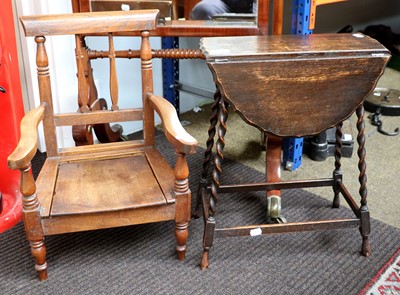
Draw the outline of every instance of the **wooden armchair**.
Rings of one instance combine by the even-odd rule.
[[[21,191],[23,198],[23,217],[27,239],[36,263],[35,267],[41,280],[47,279],[46,249],[43,237],[48,235],[116,227],[171,220],[175,220],[176,249],[180,260],[185,258],[186,245],[190,215],[191,193],[189,189],[188,177],[189,173],[185,155],[195,152],[197,141],[185,132],[172,105],[161,97],[153,95],[152,64],[148,30],[155,29],[158,10],[137,10],[135,11],[103,12],[21,17],[26,36],[34,36],[37,44],[37,67],[41,104],[26,115],[21,124],[21,138],[18,146],[8,159],[9,168],[21,170]],[[78,40],[81,36],[96,35],[108,35],[110,46],[106,54],[110,61],[110,82],[113,94],[111,110],[90,111],[91,107],[84,95],[79,103],[81,112],[73,113],[54,113],[47,55],[45,47],[46,35],[74,35]],[[141,59],[142,93],[143,109],[120,109],[118,105],[118,87],[115,60],[121,53],[114,50],[112,33],[136,31],[141,35],[141,47],[138,51]],[[143,120],[143,140],[118,142],[66,148],[57,147],[56,127],[64,126],[133,121]],[[174,147],[177,154],[175,169],[171,168],[155,146],[154,111],[158,113],[163,123],[165,136]],[[42,120],[44,128],[47,158],[35,184],[31,171],[31,161],[37,149],[37,126]],[[76,50],[78,56],[85,53]]]

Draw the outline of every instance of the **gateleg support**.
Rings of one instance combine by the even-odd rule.
[[[199,218],[201,214],[200,209],[201,211],[202,197],[202,190],[207,188],[207,183],[208,185],[207,179],[202,177],[199,182],[199,183],[196,194],[196,205],[194,210],[192,213],[192,217],[197,219],[198,218]]]
[[[207,204],[206,195],[206,188],[203,188],[201,191],[203,206],[204,227],[203,242],[203,252],[200,264],[200,268],[203,270],[209,267],[209,253],[210,249],[212,246],[215,234],[215,221],[214,214],[210,215],[209,209]]]
[[[343,173],[341,169],[342,147],[342,141],[343,131],[342,133],[343,122],[340,123],[336,125],[335,138],[335,169],[333,173],[334,184],[333,186],[334,196],[332,206],[334,208],[339,208],[340,206],[340,193],[339,184],[342,183],[343,179]]]
[[[370,214],[367,206],[362,206],[361,209],[361,219],[360,232],[362,236],[362,244],[361,255],[368,257],[371,255],[371,248],[369,239],[370,229]]]

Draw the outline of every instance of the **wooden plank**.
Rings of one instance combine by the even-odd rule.
[[[253,191],[274,190],[289,189],[300,188],[319,187],[328,186],[332,186],[335,181],[331,178],[325,178],[321,179],[313,179],[307,180],[289,181],[273,182],[251,183],[240,184],[224,185],[220,185],[218,192],[221,193],[225,193],[244,192]],[[210,189],[208,186],[208,192]]]
[[[156,20],[158,14],[158,10],[151,10],[117,11],[107,12],[100,12],[65,14],[41,15],[24,16],[20,17],[26,36],[43,36],[54,35],[77,34],[104,33],[115,32],[115,31],[124,32],[148,30],[155,29],[157,25]]]
[[[124,158],[128,156],[141,155],[143,155],[143,150],[141,149],[128,149],[128,150],[106,151],[100,151],[93,153],[80,154],[76,154],[65,156],[60,157],[60,163],[69,163],[86,161],[111,159]]]
[[[258,28],[256,23],[248,22],[241,23],[235,22],[218,22],[210,20],[192,20],[188,21],[184,20],[175,20],[171,21],[167,21],[164,26],[158,26],[156,30],[151,31],[151,35],[156,36],[190,37],[225,36],[237,36],[256,35],[260,34],[260,29]]]
[[[111,152],[109,153],[115,152],[133,149],[131,150],[137,149],[143,146],[143,140],[136,140],[132,141],[128,141],[112,143],[107,143],[91,145],[75,147],[61,148],[59,149],[59,153],[62,158],[68,156],[100,152]]]
[[[36,181],[36,185],[37,189],[36,192],[40,206],[40,213],[42,217],[47,217],[50,215],[50,211],[54,193],[54,190],[57,178],[59,163],[59,157],[53,157],[51,158],[47,158],[44,164]]]
[[[131,156],[115,159],[96,160],[67,163],[62,163],[59,168],[58,177],[50,215],[53,216],[62,215],[96,213],[134,208],[167,205],[163,194],[143,153]]]
[[[317,55],[327,58],[331,58],[334,56],[342,56],[346,54],[353,56],[371,56],[371,54],[383,54],[383,57],[389,57],[389,52],[376,40],[361,34],[316,34],[312,35],[285,35],[263,36],[222,37],[214,38],[203,38],[200,43],[200,47],[209,62],[217,58],[229,58],[229,61],[236,60],[261,60],[296,57],[306,59]]]
[[[96,124],[117,122],[136,121],[143,120],[142,109],[123,109],[125,110],[111,111],[106,110],[102,111],[96,111],[84,113],[73,113],[55,114],[54,117],[55,125],[58,126],[84,125],[89,124]]]
[[[160,25],[155,29],[150,31],[150,36],[158,36],[165,37],[169,36],[174,37],[204,37],[227,36],[241,36],[258,35],[264,33],[266,33],[258,28],[256,23],[250,22],[245,22],[241,23],[235,22],[218,22],[210,20],[192,20],[188,21],[184,20],[174,20],[170,21],[166,21],[164,25]],[[139,36],[141,32],[135,31],[130,32],[115,32],[113,36]],[[87,36],[105,36],[105,33],[88,33]]]
[[[352,210],[355,215],[360,218],[361,215],[360,208],[352,197],[350,193],[342,182],[339,182],[338,185],[339,185],[339,189],[344,198]]]
[[[359,219],[339,219],[337,220],[331,220],[313,221],[299,222],[280,224],[268,224],[254,225],[234,227],[230,228],[216,229],[215,237],[220,237],[245,236],[254,236],[270,234],[275,234],[292,232],[311,231],[317,230],[336,229],[341,229],[346,228],[357,227],[361,224]]]
[[[158,150],[154,148],[146,148],[144,151],[151,167],[157,179],[166,199],[166,203],[175,203],[174,188],[175,177],[173,171],[164,157],[160,154]]]
[[[45,235],[50,235],[99,229],[125,226],[155,222],[174,220],[175,216],[175,207],[174,203],[169,205],[165,206],[146,207],[124,210],[106,212],[93,214],[79,215],[53,216],[50,218],[42,219]],[[171,236],[173,236],[173,232],[171,232]]]

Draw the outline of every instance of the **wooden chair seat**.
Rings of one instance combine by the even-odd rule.
[[[46,234],[56,234],[103,228],[114,227],[116,223],[102,218],[100,227],[97,220],[99,216],[116,213],[130,216],[125,225],[139,224],[149,222],[142,218],[152,210],[157,211],[164,206],[163,213],[154,219],[157,214],[153,214],[152,221],[174,220],[175,212],[174,181],[175,177],[172,169],[156,148],[141,149],[127,149],[116,155],[105,157],[101,154],[96,158],[97,154],[91,154],[92,158],[80,159],[73,159],[66,157],[53,157],[47,158],[36,182],[38,188],[36,192],[41,208],[40,212],[41,218],[52,218],[52,224],[57,217],[60,221],[45,230]],[[91,214],[93,222],[82,227],[81,223],[70,222],[72,216],[77,220],[86,219],[85,214]],[[87,198],[82,198],[82,194],[86,194]],[[157,180],[157,176],[163,177]],[[48,222],[44,219],[44,223]]]
[[[156,149],[151,149],[146,153],[143,149],[130,154],[124,155],[119,158],[110,158],[90,160],[82,160],[63,162],[63,158],[48,158],[37,181],[41,189],[48,182],[55,183],[47,190],[38,189],[37,194],[39,200],[42,205],[42,216],[55,216],[73,214],[98,213],[151,206],[159,206],[175,202],[172,196],[174,173],[165,160]],[[165,174],[168,180],[163,187],[157,181],[155,174]],[[82,192],[86,192],[90,198],[81,198]],[[152,166],[154,162],[159,164]]]

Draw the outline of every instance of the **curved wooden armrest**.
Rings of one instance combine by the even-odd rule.
[[[46,106],[43,102],[41,105],[27,113],[23,118],[21,122],[21,137],[17,146],[10,156],[8,158],[8,165],[10,169],[24,169],[29,164],[36,153],[37,149],[37,129],[38,125],[43,118]]]
[[[162,97],[156,96],[148,93],[148,97],[150,105],[158,114],[161,118],[164,128],[164,132],[168,140],[176,149],[179,152],[187,154],[190,154],[195,152],[198,144],[196,139],[186,132],[182,126],[178,118],[175,108],[166,100]]]

